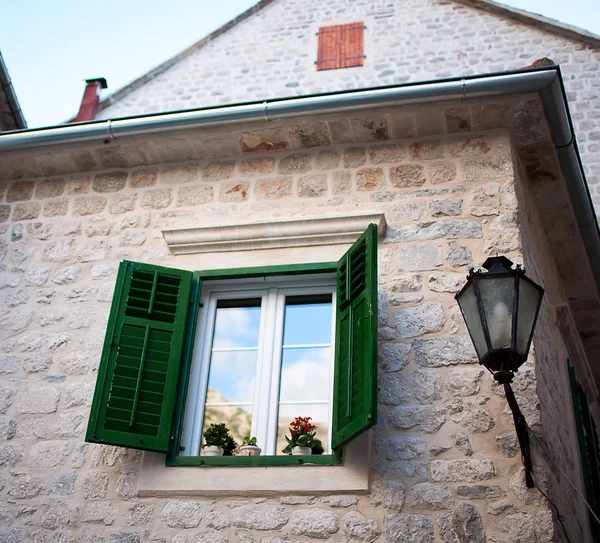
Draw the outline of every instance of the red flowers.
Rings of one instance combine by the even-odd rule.
[[[290,424],[290,431],[291,437],[285,436],[287,443],[286,448],[281,451],[287,454],[291,454],[292,448],[298,446],[311,448],[315,446],[321,446],[321,442],[316,437],[316,426],[310,423],[312,417],[296,417]]]
[[[301,435],[307,435],[314,431],[317,427],[310,423],[312,417],[296,417],[290,424],[290,430],[292,439]]]

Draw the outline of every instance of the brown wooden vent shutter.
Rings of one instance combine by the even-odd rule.
[[[325,70],[358,66],[364,65],[364,31],[365,27],[362,22],[348,24],[329,26],[320,28],[318,34],[318,57],[316,63],[318,71]]]

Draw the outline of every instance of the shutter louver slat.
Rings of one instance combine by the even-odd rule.
[[[192,276],[190,272],[124,261],[120,266],[92,407],[86,441],[164,452],[168,449],[187,318]]]
[[[377,322],[377,226],[372,224],[342,258],[338,264],[337,281],[336,322],[336,346],[334,376],[333,427],[332,448],[337,449],[375,424],[377,417],[377,338],[376,330]]]

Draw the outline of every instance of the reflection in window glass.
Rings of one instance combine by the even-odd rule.
[[[217,306],[212,344],[208,385],[203,426],[203,433],[211,423],[225,423],[240,446],[244,437],[250,433],[254,395],[260,320],[260,298],[251,300],[219,301]]]
[[[278,424],[276,454],[282,454],[282,450],[286,445],[285,435],[289,435],[289,424],[296,416],[311,417],[314,424],[318,427],[317,436],[327,449],[330,413],[331,375],[331,329],[332,309],[331,294],[327,295],[287,297],[284,318],[281,376],[280,382]]]

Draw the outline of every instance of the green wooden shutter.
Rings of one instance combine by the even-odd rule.
[[[567,360],[577,433],[580,452],[580,457],[587,500],[596,515],[600,515],[600,444],[596,426],[589,410],[587,397],[577,378],[576,372],[570,360]],[[600,526],[590,513],[589,518],[594,541],[600,540]]]
[[[332,449],[337,449],[377,423],[377,227],[372,223],[338,263],[337,274],[336,338],[335,353],[333,423]]]
[[[163,452],[168,450],[186,327],[192,280],[192,272],[125,261],[120,265],[103,349],[86,437],[86,441]]]

